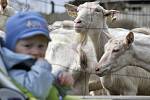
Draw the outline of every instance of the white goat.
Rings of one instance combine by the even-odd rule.
[[[46,59],[52,64],[53,70],[54,71],[58,69],[58,68],[62,68],[67,71],[71,72],[74,78],[75,82],[72,91],[68,93],[70,94],[79,95],[87,95],[89,94],[88,81],[89,83],[90,72],[94,69],[91,67],[94,67],[96,63],[95,53],[93,47],[91,46],[93,46],[90,39],[88,39],[88,44],[81,48],[80,47],[81,44],[77,42],[75,37],[78,37],[78,34],[74,31],[76,30],[68,29],[67,29],[63,27],[60,28],[55,30],[50,33],[51,38],[52,36],[52,40],[49,44],[46,54]],[[74,41],[76,42],[73,42]],[[93,48],[90,48],[91,47]],[[91,49],[88,49],[89,48]],[[85,65],[87,66],[84,66]]]
[[[87,2],[83,4],[82,4],[77,7],[73,5],[67,4],[64,6],[67,8],[70,15],[75,15],[75,17],[76,17],[74,21],[75,23],[75,30],[79,33],[84,37],[84,41],[86,45],[86,39],[87,35],[91,38],[92,42],[93,42],[96,53],[97,59],[99,61],[104,51],[104,46],[106,42],[113,36],[115,37],[123,35],[124,33],[128,33],[129,31],[129,30],[118,28],[112,29],[108,28],[107,24],[106,23],[106,18],[107,16],[111,16],[113,17],[116,12],[117,14],[117,11],[115,10],[106,10],[97,3],[99,2]],[[101,81],[104,87],[108,89],[111,95],[112,94],[124,94],[122,95],[129,94],[133,94],[132,89],[130,85],[130,81],[127,81],[123,78],[119,78],[121,77],[119,76],[114,76],[110,74],[103,77],[101,77]],[[124,88],[123,90],[124,84],[121,82],[124,82],[125,80],[127,85],[126,90]],[[120,89],[118,90],[114,91],[110,88],[114,88],[112,87],[118,88],[120,87]],[[131,72],[137,73],[137,71],[135,70],[131,70]],[[123,72],[121,71],[119,71],[115,73],[118,74]],[[120,79],[120,82],[121,83],[116,83],[119,81],[118,79]],[[128,72],[126,71],[128,70],[124,70],[124,73]],[[142,69],[138,68],[139,72]],[[121,88],[122,89],[122,93],[120,90]],[[135,75],[137,75],[136,73]],[[121,87],[122,86],[122,88]]]
[[[135,34],[135,39],[134,41],[134,36],[132,32],[131,32],[126,36],[117,38],[113,38],[109,40],[105,47],[105,52],[98,64],[97,68],[99,68],[98,74],[101,76],[112,73],[113,74],[115,75],[115,72],[120,71],[122,72],[120,78],[125,78],[126,81],[122,81],[122,82],[125,86],[124,87],[124,88],[128,87],[126,85],[130,85],[131,89],[132,87],[134,91],[131,91],[135,94],[142,95],[150,95],[150,88],[149,90],[150,84],[149,86],[150,78],[150,73],[147,72],[148,71],[150,72],[150,55],[149,57],[150,51],[149,52],[150,46],[149,48],[150,44],[148,41],[150,41],[150,36],[148,35],[139,34]],[[128,82],[131,84],[126,84]],[[129,65],[133,65],[131,66],[129,67]],[[141,69],[142,67],[144,69]],[[128,67],[126,67],[127,65]],[[139,68],[140,66],[141,68]],[[119,82],[121,82],[120,80]],[[121,89],[120,91],[122,91]],[[136,67],[133,67],[134,66]],[[128,76],[130,77],[127,77]]]

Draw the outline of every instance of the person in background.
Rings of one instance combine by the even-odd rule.
[[[36,97],[41,100],[46,100],[44,99],[51,100],[56,100],[60,99],[69,100],[78,100],[76,99],[67,98],[65,93],[64,93],[66,89],[66,86],[68,90],[68,87],[72,86],[74,81],[72,77],[69,73],[64,71],[61,69],[59,70],[55,73],[51,73],[52,67],[51,69],[51,64],[50,64],[44,59],[46,50],[49,43],[51,39],[50,40],[49,34],[48,25],[46,21],[39,13],[29,11],[27,12],[19,12],[8,19],[6,23],[5,33],[6,35],[4,41],[4,46],[1,51],[2,57],[7,69],[10,76],[12,78],[22,86],[26,88]]]
[[[3,30],[4,32],[4,27],[7,19],[11,16],[15,14],[16,12],[13,8],[8,5],[8,1],[6,0],[0,0],[0,22],[1,20],[0,25],[0,30]]]

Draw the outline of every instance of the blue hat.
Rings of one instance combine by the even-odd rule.
[[[6,30],[5,45],[8,49],[13,50],[15,49],[16,45],[16,43],[18,40],[30,37],[37,35],[43,35],[49,39],[50,41],[48,26],[47,22],[39,13],[33,12],[20,12],[18,13],[13,16],[12,16],[7,20],[5,30]]]

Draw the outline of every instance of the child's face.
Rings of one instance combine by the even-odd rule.
[[[16,45],[15,52],[20,53],[31,55],[37,58],[39,58],[43,57],[41,58],[45,57],[45,54],[48,44],[49,41],[45,36],[39,35],[37,36],[36,36],[24,39],[17,41]]]

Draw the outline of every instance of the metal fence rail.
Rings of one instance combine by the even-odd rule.
[[[79,96],[79,98],[87,100],[110,100],[114,99],[121,100],[130,100],[128,99],[133,100],[150,100],[150,96]]]

